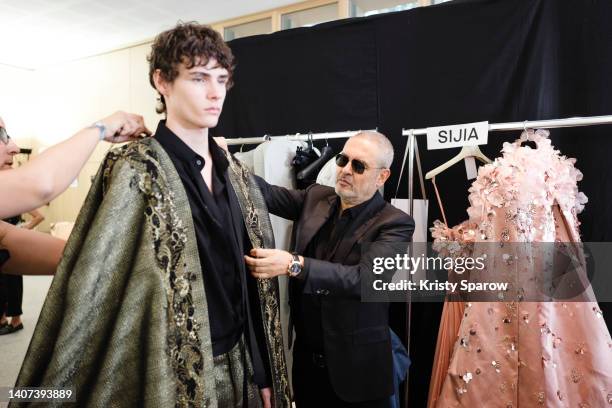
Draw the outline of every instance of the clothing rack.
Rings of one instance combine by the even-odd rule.
[[[489,132],[500,131],[511,131],[531,129],[546,129],[572,127],[588,126],[606,124],[612,124],[612,115],[607,115],[603,116],[583,117],[577,117],[561,119],[539,120],[532,121],[526,120],[522,122],[513,122],[489,124]],[[413,187],[414,165],[415,150],[418,149],[416,135],[427,135],[427,128],[419,129],[406,129],[402,130],[402,135],[408,137],[409,152],[408,157],[408,188],[409,214],[413,215]]]
[[[230,138],[226,139],[228,145],[259,144],[268,141],[278,140],[291,141],[307,141],[312,140],[335,139],[348,138],[360,132],[369,131],[376,131],[374,130],[352,130],[350,131],[337,132],[315,133],[301,134],[301,133],[279,136],[271,136],[265,135],[262,137],[240,138]]]
[[[500,131],[511,131],[533,129],[544,129],[588,126],[606,124],[612,124],[612,115],[605,116],[583,117],[577,117],[562,119],[540,120],[530,121],[489,124],[489,132]],[[419,151],[416,136],[427,134],[427,128],[419,129],[402,129],[402,135],[408,137],[408,146],[409,150],[408,155],[408,188],[409,214],[412,215],[414,210],[413,184],[415,151]],[[405,346],[410,350],[411,302],[410,292],[407,299],[406,334]],[[405,407],[408,407],[409,381],[409,371],[406,378],[405,399]],[[410,254],[412,254],[412,248],[410,248]]]

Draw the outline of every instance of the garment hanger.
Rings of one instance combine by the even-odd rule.
[[[537,145],[535,141],[529,139],[528,132],[529,130],[533,131],[532,127],[528,129],[526,126],[527,121],[524,121],[523,126],[524,124],[524,133],[520,136],[526,135],[526,139],[521,142],[520,145],[521,147],[525,147],[527,146],[532,148],[533,149],[537,149]]]
[[[315,151],[312,149],[312,145],[311,136],[308,134],[306,142],[300,142],[296,149],[296,154],[292,160],[292,165],[299,170],[304,168],[308,166],[308,164],[314,161],[318,158]],[[296,138],[301,135],[298,133],[295,136]]]
[[[309,135],[306,135],[305,145],[301,150],[306,153],[310,153],[312,149],[313,144],[312,143],[311,136],[312,138],[311,134],[307,134]],[[296,137],[300,134],[299,133],[295,135],[297,136]]]
[[[486,157],[477,145],[475,146],[463,146],[459,154],[454,157],[445,163],[426,173],[425,178],[429,180],[438,175],[459,162],[464,159],[469,157],[473,157],[477,159],[484,164],[493,162],[487,156]]]
[[[321,156],[318,159],[311,163],[296,175],[297,180],[303,180],[311,178],[312,176],[316,176],[323,167],[334,155],[333,150],[328,144],[322,148]]]
[[[315,146],[314,145],[314,141],[312,132],[309,132],[308,136],[307,145],[305,151],[309,153],[310,152],[314,152],[319,158],[321,155],[321,151]]]

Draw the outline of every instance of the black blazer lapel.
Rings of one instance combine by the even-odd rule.
[[[317,204],[312,214],[305,218],[299,227],[299,229],[296,233],[295,252],[303,254],[307,246],[321,228],[330,217],[330,211],[334,201],[335,201],[337,196],[333,195],[325,199],[320,200]]]

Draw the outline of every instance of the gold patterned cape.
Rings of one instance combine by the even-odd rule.
[[[47,297],[17,381],[16,386],[70,388],[75,391],[77,407],[217,407],[211,339],[206,296],[192,217],[186,193],[171,160],[156,140],[151,138],[113,149],[107,156],[98,172],[79,215]],[[276,407],[290,407],[289,387],[280,326],[278,280],[257,280]],[[232,156],[228,155],[230,180],[237,194],[252,247],[273,247],[273,237],[267,209],[253,176]]]

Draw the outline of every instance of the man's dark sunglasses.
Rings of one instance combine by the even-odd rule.
[[[343,153],[338,153],[335,158],[337,166],[342,168],[346,166],[350,160],[352,169],[355,173],[362,175],[369,167],[365,163],[360,160],[356,159],[351,159]],[[377,167],[376,169],[382,169],[382,167]]]
[[[6,145],[8,145],[8,144],[10,140],[11,139],[6,130],[4,127],[0,127],[0,141]]]

